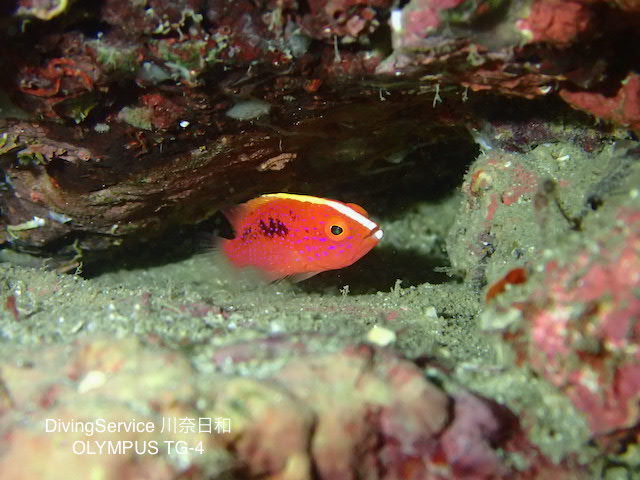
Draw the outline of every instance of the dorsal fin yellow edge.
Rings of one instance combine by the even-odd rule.
[[[316,196],[298,194],[280,193],[276,193],[272,194],[264,194],[257,198],[266,197],[288,199],[306,202],[315,204],[319,204],[331,206],[337,202],[340,203],[344,203],[335,200],[331,200],[320,197],[314,197]],[[346,203],[343,205],[346,205],[362,215],[368,217],[367,211],[359,205],[352,203]]]
[[[264,194],[257,198],[266,198],[264,197],[272,198],[276,198],[287,199],[305,202],[316,204],[329,205],[334,201],[322,198],[309,195],[294,194],[284,193],[275,193],[271,194]]]
[[[358,222],[362,225],[370,230],[377,230],[376,238],[382,239],[382,231],[377,224],[371,221],[363,208],[354,204],[345,204],[341,202],[308,195],[304,195],[284,193],[276,193],[274,194],[266,194],[262,195],[255,200],[274,198],[287,199],[328,206]]]
[[[274,193],[272,194],[264,194],[240,204],[234,205],[221,209],[222,212],[232,224],[240,217],[242,216],[247,209],[253,209],[268,202],[273,199],[280,198],[325,205],[330,205],[331,201],[322,198],[298,194]]]

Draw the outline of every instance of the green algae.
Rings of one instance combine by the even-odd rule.
[[[118,119],[127,123],[136,128],[147,130],[152,130],[152,126],[153,112],[152,108],[146,107],[130,107],[128,106],[123,108],[118,114]]]
[[[124,43],[111,45],[100,38],[95,40],[87,42],[90,46],[94,48],[96,52],[96,59],[105,72],[116,72],[120,74],[125,78],[129,75],[134,74],[140,67],[140,63],[139,59],[140,53],[140,49],[134,45],[129,45]]]

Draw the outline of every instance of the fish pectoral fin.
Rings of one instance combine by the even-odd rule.
[[[287,278],[293,282],[296,283],[306,280],[322,272],[320,271],[312,271],[314,272],[309,272],[294,274],[290,275],[285,278]]]

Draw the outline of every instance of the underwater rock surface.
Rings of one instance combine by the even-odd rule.
[[[94,341],[78,343],[71,348],[53,347],[40,351],[42,360],[26,366],[3,365],[3,427],[6,433],[0,467],[4,479],[61,478],[51,464],[64,465],[65,475],[85,479],[108,471],[107,478],[178,478],[187,470],[192,478],[218,478],[233,474],[243,478],[330,479],[366,477],[384,479],[421,478],[529,478],[535,474],[560,474],[564,469],[553,465],[522,437],[517,420],[507,409],[462,389],[450,396],[427,380],[418,367],[387,352],[361,346],[326,355],[299,358],[268,379],[230,378],[219,375],[202,378],[176,354],[142,346],[135,341]],[[229,419],[233,432],[218,428],[217,419]],[[122,433],[134,419],[138,427]],[[173,418],[180,419],[180,427],[169,425]],[[44,453],[48,467],[37,461]],[[187,424],[190,418],[199,418],[198,424]]]
[[[640,477],[640,161],[640,83],[638,74],[639,2],[556,0],[469,2],[362,0],[165,0],[88,2],[19,0],[0,6],[0,162],[0,305],[0,479],[132,478],[187,479],[611,479]],[[211,246],[217,211],[261,194],[279,191],[324,196],[362,205],[385,232],[380,245],[350,268],[323,273],[301,284],[266,284],[229,268]],[[114,431],[88,434],[87,424],[115,422]]]
[[[6,73],[1,82],[0,149],[7,187],[2,194],[3,241],[25,251],[74,256],[81,250],[91,262],[92,253],[159,236],[178,227],[202,221],[218,209],[261,193],[293,189],[333,196],[356,185],[359,192],[378,195],[388,176],[397,178],[420,169],[452,170],[439,164],[450,144],[457,144],[455,167],[474,150],[465,128],[475,123],[473,92],[531,98],[558,98],[599,118],[638,131],[640,127],[640,83],[634,70],[639,53],[625,47],[639,40],[635,3],[595,3],[564,0],[473,2],[417,0],[398,4],[388,1],[247,1],[201,0],[132,2],[113,0],[87,5],[74,2],[9,1],[2,17],[0,66]],[[419,148],[431,153],[416,166],[400,161]]]

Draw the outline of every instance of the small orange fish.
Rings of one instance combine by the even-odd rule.
[[[235,239],[222,239],[222,251],[235,267],[254,267],[261,271],[267,279],[271,281],[289,277],[296,281],[301,281],[323,271],[343,268],[354,263],[377,245],[383,234],[379,226],[368,218],[367,212],[357,205],[312,196],[278,193],[264,195],[233,208],[225,212],[235,232]]]

